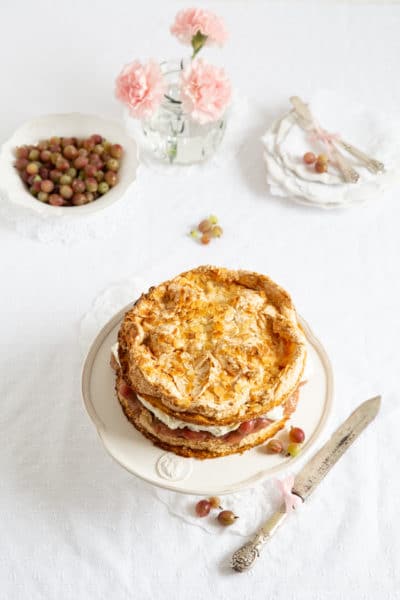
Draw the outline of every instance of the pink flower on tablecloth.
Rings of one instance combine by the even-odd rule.
[[[177,13],[175,20],[170,29],[171,33],[177,37],[183,44],[192,44],[195,54],[199,51],[204,44],[215,44],[222,46],[228,38],[228,33],[222,20],[216,15],[210,11],[203,9],[190,8],[184,9]]]
[[[160,66],[155,61],[150,61],[146,64],[142,64],[137,60],[125,66],[119,75],[116,80],[116,97],[122,102],[127,105],[132,116],[141,119],[151,117],[155,112],[161,103],[165,90],[165,84]]]
[[[184,110],[190,114],[193,119],[201,124],[203,124],[215,121],[222,117],[231,99],[231,85],[224,69],[205,63],[202,59],[197,59],[190,64],[181,74],[181,99]]]

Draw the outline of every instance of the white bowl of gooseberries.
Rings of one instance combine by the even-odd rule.
[[[110,206],[120,199],[135,180],[138,163],[138,151],[136,143],[126,132],[122,124],[112,120],[92,115],[76,113],[45,115],[22,124],[3,145],[0,152],[0,202],[9,202],[44,217],[61,216],[77,217],[96,212]]]

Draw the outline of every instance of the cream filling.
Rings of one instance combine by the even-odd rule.
[[[210,433],[214,436],[219,437],[224,435],[239,428],[240,424],[231,425],[211,426],[198,425],[182,421],[163,412],[156,408],[142,397],[136,393],[137,397],[146,409],[150,411],[151,413],[168,427],[173,430],[180,428],[187,428],[193,431],[198,432],[202,431]],[[277,406],[270,411],[264,416],[272,420],[279,420],[283,418],[283,406]]]
[[[113,355],[118,365],[120,366],[120,363],[118,353],[118,345],[119,347],[118,341],[111,346],[111,352]]]
[[[219,437],[236,430],[240,427],[240,423],[233,425],[210,426],[198,425],[183,421],[169,415],[156,408],[150,403],[146,401],[143,397],[136,393],[137,397],[144,407],[169,428],[173,430],[181,428],[187,428],[193,431],[198,432],[202,431],[210,433],[214,436]],[[284,410],[282,406],[277,406],[263,416],[273,421],[280,420],[284,417]],[[118,343],[116,343],[112,346],[111,351],[119,365],[118,348]]]
[[[304,371],[303,370],[302,381],[305,383],[311,379],[314,373],[314,369],[311,357],[309,353],[307,353],[307,354]]]

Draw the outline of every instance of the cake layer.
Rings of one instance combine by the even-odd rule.
[[[173,417],[156,408],[143,397],[138,394],[136,394],[140,402],[157,418],[171,429],[177,429],[186,427],[193,431],[206,431],[216,436],[220,436],[236,430],[240,427],[241,423],[236,423],[232,425],[213,425],[196,424]],[[274,421],[283,418],[284,409],[282,405],[281,405],[274,408],[261,417]]]
[[[201,416],[195,415],[188,413],[174,413],[163,405],[157,399],[135,393],[137,397],[140,401],[150,412],[171,429],[187,427],[193,431],[208,431],[215,435],[222,435],[231,431],[238,429],[241,423],[236,422],[232,424],[225,425],[211,424],[211,421]],[[263,416],[272,420],[277,420],[283,418],[284,407],[281,405],[276,405]],[[111,347],[111,357],[110,362],[111,366],[115,371],[119,371],[120,365],[118,354],[118,342]]]
[[[275,435],[285,424],[296,407],[299,395],[298,390],[285,402],[283,418],[273,421],[267,418],[257,419],[252,422],[248,421],[244,422],[238,430],[229,432],[223,435],[217,436],[205,431],[192,431],[186,427],[182,429],[172,429],[168,427],[143,405],[132,390],[127,386],[120,376],[117,376],[117,396],[127,418],[136,428],[158,446],[183,456],[190,456],[198,458],[211,458],[228,455],[234,453],[239,453],[264,442]]]
[[[295,310],[288,294],[267,277],[246,271],[234,271],[213,267],[199,267],[149,290],[126,315],[119,332],[119,357],[123,377],[127,384],[155,408],[173,417],[200,425],[213,426],[232,426],[246,419],[261,417],[274,407],[284,403],[300,383],[306,357],[305,338],[298,324]]]

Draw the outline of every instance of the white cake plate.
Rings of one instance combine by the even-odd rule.
[[[112,318],[95,339],[85,360],[82,376],[82,394],[86,408],[108,453],[122,466],[137,477],[157,486],[179,492],[200,495],[221,495],[248,488],[269,477],[290,469],[298,459],[316,445],[326,423],[332,405],[333,379],[331,365],[324,349],[303,319],[299,319],[307,337],[309,382],[301,388],[298,406],[290,422],[304,430],[306,437],[301,454],[293,458],[267,454],[263,446],[251,449],[243,454],[236,454],[220,458],[203,460],[179,457],[158,448],[134,428],[124,415],[115,393],[115,374],[110,365],[110,349],[117,339],[117,333],[124,315],[131,304]]]

